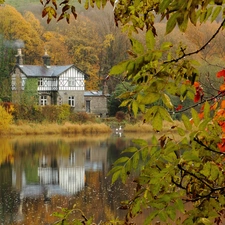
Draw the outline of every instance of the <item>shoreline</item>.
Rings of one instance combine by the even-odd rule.
[[[4,130],[5,131],[0,131],[0,137],[5,136],[10,136],[33,135],[74,135],[72,134],[81,135],[89,135],[100,134],[121,133],[150,133],[155,132],[150,124],[137,123],[135,124],[124,124],[121,131],[115,132],[115,128],[113,128],[105,123],[83,123],[77,124],[66,122],[62,124],[52,123],[28,123],[24,122],[19,124],[13,124],[9,125],[8,129]],[[171,131],[171,123],[165,125],[163,132],[167,131]]]

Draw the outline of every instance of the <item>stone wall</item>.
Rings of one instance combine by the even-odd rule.
[[[68,100],[69,96],[74,96],[75,98],[75,104],[74,111],[85,111],[85,104],[84,95],[84,91],[60,91],[58,92],[57,105],[68,104]]]
[[[103,96],[85,96],[85,102],[88,101],[90,101],[90,113],[92,113],[103,117],[107,116],[108,112],[107,105],[108,98],[106,96],[102,95]]]

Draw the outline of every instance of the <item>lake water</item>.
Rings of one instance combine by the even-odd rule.
[[[52,216],[53,212],[60,211],[59,207],[65,207],[72,208],[75,203],[77,208],[81,209],[87,217],[93,216],[96,223],[116,218],[123,218],[126,212],[118,209],[121,201],[126,199],[134,192],[134,188],[131,184],[123,185],[119,182],[111,187],[111,181],[107,174],[110,169],[113,162],[120,156],[120,152],[131,144],[132,137],[120,136],[116,135],[96,136],[59,136],[55,137],[51,136],[32,136],[4,138],[0,140],[0,223],[5,225],[12,224],[19,225],[24,224],[52,224],[58,219]]]

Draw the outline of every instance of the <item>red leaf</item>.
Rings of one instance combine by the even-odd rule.
[[[181,110],[183,107],[183,106],[179,104],[175,109],[177,111]]]
[[[196,89],[200,87],[200,86],[199,82],[194,82],[194,86]]]
[[[218,72],[217,72],[216,76],[219,78],[220,77],[225,77],[225,70],[224,69],[222,70]]]
[[[194,102],[198,102],[201,98],[201,96],[199,91],[197,91],[194,98]]]
[[[225,139],[223,138],[222,138],[220,143],[217,144],[217,145],[221,152],[225,152]]]

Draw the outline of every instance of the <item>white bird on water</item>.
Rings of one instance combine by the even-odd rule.
[[[120,125],[119,128],[116,128],[116,131],[121,131],[122,129],[122,127]]]

